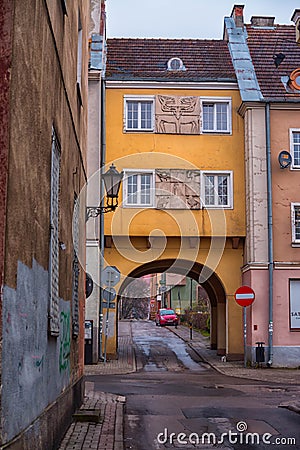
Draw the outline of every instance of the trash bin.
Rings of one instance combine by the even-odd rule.
[[[265,362],[265,350],[264,345],[263,347],[264,342],[256,342],[257,345],[256,350],[256,363],[260,363]]]

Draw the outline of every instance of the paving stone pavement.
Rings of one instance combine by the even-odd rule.
[[[123,450],[123,422],[124,408],[126,397],[100,392],[94,392],[94,383],[85,381],[85,397],[84,402],[79,411],[93,413],[100,412],[100,419],[99,423],[91,421],[82,422],[79,413],[70,426],[61,443],[59,450],[86,450],[90,449],[99,450]],[[135,355],[132,343],[131,326],[130,322],[123,321],[119,325],[118,352],[118,359],[110,360],[93,365],[85,365],[85,375],[110,374],[123,374],[136,371]]]
[[[244,361],[229,361],[223,362],[220,356],[216,356],[216,351],[209,349],[209,339],[202,336],[203,335],[195,330],[192,330],[192,339],[190,339],[190,329],[184,326],[180,326],[176,329],[173,327],[168,327],[170,331],[174,333],[186,342],[201,358],[204,361],[221,373],[225,375],[267,382],[272,382],[284,384],[300,384],[300,369],[270,368],[265,367],[259,368],[250,367],[244,368]]]
[[[94,391],[94,383],[86,382],[85,390],[86,394],[85,399],[83,404],[78,412],[77,416],[80,416],[80,412],[88,411],[91,413],[96,411],[100,411],[100,422],[74,420],[64,437],[58,450],[86,450],[90,449],[99,450],[123,450],[123,411],[126,397]]]
[[[85,382],[85,399],[80,411],[100,412],[100,422],[82,422],[74,420],[67,432],[58,450],[86,450],[90,449],[101,450],[124,450],[123,441],[123,417],[126,398],[122,396],[94,391],[94,382]],[[288,384],[299,384],[300,378],[300,370],[269,368],[244,368],[243,361],[223,362],[209,346],[209,340],[193,329],[192,334],[192,339],[190,339],[190,330],[186,327],[180,326],[176,329],[172,327],[166,327],[183,340],[199,355],[202,360],[218,371],[225,375],[273,383]],[[136,371],[135,355],[132,343],[131,323],[123,321],[119,323],[118,359],[99,363],[95,365],[85,366],[85,375],[108,374],[123,374]],[[300,413],[300,402],[292,401],[281,406]]]

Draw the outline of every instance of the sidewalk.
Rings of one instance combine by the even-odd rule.
[[[123,420],[125,397],[101,392],[94,392],[94,382],[85,382],[85,400],[63,440],[58,450],[123,450]],[[216,352],[209,349],[209,340],[193,329],[192,334],[192,340],[190,340],[190,330],[184,326],[179,326],[178,328],[168,327],[169,331],[175,334],[196,352],[202,360],[224,375],[266,382],[281,384],[285,386],[289,384],[300,384],[300,370],[269,368],[243,368],[243,361],[231,362],[223,362]],[[137,371],[134,351],[132,343],[131,326],[130,322],[119,322],[118,359],[85,367],[85,375],[124,374]],[[300,414],[300,402],[293,400],[285,404],[279,405]]]
[[[194,330],[192,332],[192,341],[190,338],[190,329],[184,326],[179,326],[178,328],[168,327],[168,329],[186,342],[188,346],[194,350],[203,361],[207,363],[216,370],[224,375],[272,383],[278,383],[284,386],[293,384],[298,385],[300,384],[300,369],[269,368],[265,367],[259,368],[244,367],[244,361],[239,361],[223,362],[220,356],[216,356],[216,351],[209,349],[209,339],[204,337],[200,333]],[[300,401],[296,399],[292,399],[279,405],[279,406],[290,410],[300,414]]]
[[[244,367],[244,361],[230,361],[222,362],[221,357],[216,355],[216,351],[209,348],[209,340],[203,336],[201,333],[194,330],[192,332],[192,340],[190,340],[190,331],[188,327],[180,326],[178,328],[168,327],[170,331],[175,334],[183,340],[199,355],[202,360],[219,372],[225,375],[267,382],[273,382],[283,384],[300,384],[300,370],[294,369],[266,368],[268,367],[258,368]]]
[[[126,397],[94,391],[94,383],[85,381],[85,397],[84,402],[80,409],[74,416],[74,420],[60,445],[59,450],[86,450],[90,449],[99,450],[123,450],[123,424],[124,408]],[[120,374],[130,373],[136,371],[135,355],[132,343],[131,326],[130,322],[120,322],[119,327],[118,350],[118,359],[100,363],[95,365],[85,365],[85,375]]]
[[[106,363],[102,363],[91,365],[85,365],[85,375],[110,374],[124,374],[134,372],[136,371],[136,364],[134,351],[132,343],[131,325],[130,321],[120,321],[119,324],[118,349],[118,359],[114,360],[107,360]]]
[[[123,412],[125,401],[125,397],[99,392],[94,392],[93,387],[94,383],[86,382],[85,391],[85,400],[79,411],[74,416],[74,420],[67,432],[58,450],[86,450],[90,449],[99,450],[123,450]]]

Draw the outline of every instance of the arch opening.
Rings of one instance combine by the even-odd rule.
[[[176,266],[173,259],[166,259],[155,261],[141,265],[132,271],[123,282],[119,289],[118,298],[120,299],[132,281],[132,278],[140,278],[148,275],[165,273],[183,275],[196,281],[205,291],[209,300],[210,306],[210,348],[216,350],[218,355],[222,356],[226,354],[226,294],[222,282],[214,271],[209,278],[203,282],[199,283],[200,274],[204,266],[196,261],[191,267],[190,261],[182,260],[176,260]]]

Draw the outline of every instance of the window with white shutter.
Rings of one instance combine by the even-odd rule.
[[[54,128],[52,131],[52,147],[51,170],[51,191],[50,214],[50,238],[49,261],[49,326],[50,334],[54,336],[59,336],[59,205],[60,183],[60,147]]]
[[[79,333],[79,299],[78,292],[79,270],[79,262],[78,258],[79,248],[79,200],[76,195],[74,200],[73,223],[73,246],[74,246],[72,282],[73,286],[72,287],[72,324],[73,336],[77,337]]]

